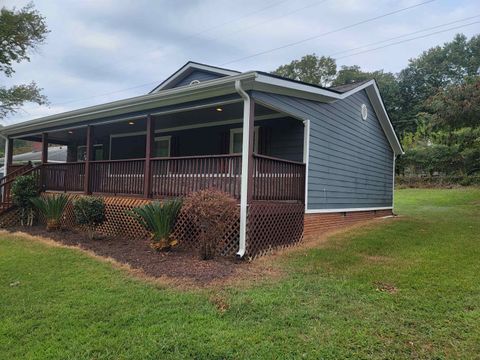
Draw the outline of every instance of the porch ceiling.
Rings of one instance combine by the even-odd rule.
[[[243,115],[243,102],[235,102],[192,110],[162,115],[153,116],[157,132],[193,128],[204,125],[214,126],[218,124],[241,122]],[[146,121],[145,116],[139,117],[102,124],[95,125],[94,137],[102,137],[113,134],[137,133],[146,131]],[[85,141],[86,135],[86,126],[74,128],[66,128],[49,132],[48,133],[49,142],[57,144],[67,144],[71,142],[81,143]],[[255,112],[255,117],[264,117],[279,113],[256,103]],[[34,141],[41,141],[41,133],[19,138]]]

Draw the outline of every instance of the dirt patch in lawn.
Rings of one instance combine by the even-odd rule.
[[[110,262],[119,267],[129,270],[137,276],[162,284],[174,285],[181,288],[220,286],[231,284],[240,284],[247,279],[249,284],[279,275],[279,269],[273,267],[268,263],[260,261],[254,264],[229,258],[220,257],[209,261],[200,260],[199,256],[193,251],[178,247],[166,252],[157,252],[150,247],[150,243],[148,239],[106,238],[95,240],[91,240],[83,233],[65,230],[56,232],[47,232],[44,227],[34,226],[29,228],[17,227],[8,229],[9,232],[20,235],[24,234],[31,235],[33,240],[39,240],[45,243],[53,241],[57,244],[84,250],[91,255]]]

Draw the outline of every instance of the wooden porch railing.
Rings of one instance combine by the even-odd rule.
[[[8,168],[9,171],[7,175],[1,178],[0,179],[0,186],[9,181],[14,179],[21,174],[26,171],[33,167],[32,163],[28,162],[27,164],[21,165],[10,165]]]
[[[253,196],[253,200],[266,200],[297,201],[304,202],[305,192],[305,164],[297,162],[275,158],[257,154],[254,154]]]
[[[145,178],[145,159],[90,161],[89,183],[91,192],[95,194],[116,194],[142,196],[147,193],[151,197],[155,198],[183,196],[193,191],[213,187],[226,192],[238,199],[240,198],[241,170],[241,155],[237,154],[223,155],[159,158],[151,158],[150,163],[150,180]],[[254,154],[252,190],[253,200],[296,201],[304,202],[305,165],[301,163]],[[38,175],[39,185],[43,190],[80,192],[85,190],[85,162],[55,164],[49,163],[32,168],[26,173],[34,173]],[[10,187],[12,180],[6,182],[2,188],[5,192],[7,203],[10,198]]]
[[[127,160],[90,161],[90,185],[92,193],[106,193],[115,194],[138,195],[143,194],[144,184],[144,177],[145,159],[131,159]]]
[[[62,191],[83,191],[85,168],[85,163],[81,162],[75,163],[51,163],[43,164],[42,177],[43,187],[45,190]]]
[[[42,181],[41,179],[42,175],[41,171],[42,169],[42,164],[34,167],[30,167],[23,171],[19,173],[14,177],[0,184],[0,194],[1,198],[0,205],[0,211],[6,210],[12,206],[12,196],[11,191],[12,185],[15,180],[17,176],[34,175],[35,179],[36,179],[38,188],[40,189]]]
[[[180,196],[185,195],[193,191],[214,187],[230,194],[238,199],[240,194],[241,155],[233,154],[235,155],[216,155],[187,157],[165,158],[156,158],[151,160],[152,172],[152,181],[151,192],[153,197],[173,196]]]

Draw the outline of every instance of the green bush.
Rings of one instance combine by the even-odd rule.
[[[41,214],[45,217],[47,226],[47,230],[58,230],[60,227],[60,222],[65,208],[68,202],[68,197],[63,194],[59,194],[61,195],[48,196],[44,197],[46,198],[38,197],[30,199],[31,203],[38,209]]]
[[[34,214],[33,209],[33,204],[31,203],[31,199],[37,197],[39,193],[38,180],[36,176],[32,175],[18,176],[12,183],[11,192],[13,204],[21,209],[21,225],[24,226],[24,225],[31,226],[33,223]]]
[[[169,238],[182,204],[181,200],[170,200],[162,203],[158,202],[154,202],[140,207],[135,208],[128,212],[132,216],[152,235],[153,247],[159,250],[167,249],[176,243],[176,241]]]
[[[88,234],[90,239],[94,238],[95,231],[98,226],[102,224],[106,220],[105,209],[105,203],[103,198],[91,196],[83,196],[73,202],[73,206],[76,222],[80,225],[85,225],[88,230]]]

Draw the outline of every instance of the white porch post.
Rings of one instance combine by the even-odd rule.
[[[303,161],[305,165],[305,183],[304,187],[305,191],[305,196],[304,200],[305,206],[305,211],[309,210],[308,209],[308,189],[309,167],[309,162],[310,130],[310,121],[311,120],[307,119],[303,121],[304,125],[304,133],[303,156]]]
[[[5,137],[5,143],[4,162],[4,172],[3,176],[9,175],[8,174],[8,169],[9,163],[8,165],[8,160],[10,156],[10,148],[9,144],[10,140],[9,138]]]
[[[245,255],[246,249],[247,227],[247,223],[248,205],[252,196],[252,189],[249,185],[253,175],[253,143],[254,121],[254,102],[246,92],[241,87],[241,83],[237,80],[235,84],[235,87],[237,91],[244,100],[243,117],[242,157],[241,185],[240,204],[240,230],[239,249],[237,256],[241,258]]]

